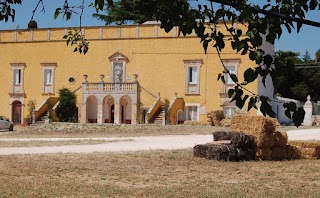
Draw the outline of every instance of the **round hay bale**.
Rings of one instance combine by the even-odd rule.
[[[193,155],[196,157],[200,157],[205,158],[207,154],[208,146],[209,145],[196,145],[193,149]]]
[[[258,158],[262,160],[270,160],[271,158],[271,152],[270,148],[263,148],[259,147],[261,148],[257,148],[257,153],[256,151],[257,157]]]
[[[243,134],[245,133],[233,133],[231,139],[231,145],[232,145],[237,148],[243,148],[241,149],[251,150],[256,148],[255,137],[251,135]]]
[[[271,160],[274,160],[279,161],[288,159],[287,152],[285,148],[286,147],[272,147],[271,150]]]

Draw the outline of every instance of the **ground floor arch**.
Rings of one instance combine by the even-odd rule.
[[[177,118],[176,116],[177,120],[177,124],[183,124],[185,120],[185,112],[181,109],[180,108],[177,112]]]
[[[115,105],[115,101],[113,97],[111,96],[106,96],[105,98],[104,96],[103,103],[103,109],[102,113],[103,119],[102,118],[103,123],[114,123],[115,119],[114,121]]]
[[[132,118],[132,101],[130,97],[126,95],[122,97],[121,96],[120,103],[120,119],[121,123],[126,124],[131,124]]]
[[[96,97],[94,96],[89,96],[86,101],[86,119],[88,123],[97,123],[97,121],[98,115],[97,117],[98,109],[98,101]]]
[[[12,112],[11,119],[14,124],[21,124],[23,119],[22,118],[22,104],[21,102],[16,100],[17,101],[13,101],[11,107],[12,107],[12,111],[10,112]]]

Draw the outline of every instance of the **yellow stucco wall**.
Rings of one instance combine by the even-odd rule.
[[[221,109],[219,93],[222,85],[217,79],[218,73],[222,71],[222,66],[217,54],[213,48],[209,47],[206,55],[198,37],[174,37],[173,30],[167,34],[157,26],[153,25],[139,26],[137,39],[137,26],[122,26],[119,39],[118,26],[112,27],[85,27],[85,34],[90,43],[89,51],[85,56],[73,52],[73,47],[67,47],[65,42],[62,38],[66,29],[39,29],[34,31],[33,38],[34,42],[30,41],[30,32],[25,30],[17,34],[17,42],[14,42],[14,31],[0,31],[0,66],[1,70],[0,79],[0,114],[10,117],[10,95],[12,84],[12,76],[11,63],[25,63],[26,67],[24,71],[25,104],[29,99],[36,100],[37,108],[48,96],[42,94],[42,76],[41,63],[56,63],[54,85],[54,96],[58,97],[58,89],[65,87],[75,90],[80,86],[83,80],[83,75],[87,73],[89,82],[100,82],[99,75],[104,73],[106,82],[110,82],[111,64],[107,58],[118,51],[125,55],[129,61],[126,66],[126,78],[131,79],[127,82],[133,82],[133,74],[139,74],[138,80],[142,86],[154,94],[160,93],[161,97],[170,100],[176,95],[184,99],[185,103],[196,103],[205,108],[207,112],[214,110]],[[201,59],[203,63],[200,69],[200,95],[185,95],[186,70],[184,60],[195,60]],[[222,54],[222,59],[240,59],[239,71],[241,82],[243,72],[249,67],[256,66],[247,57],[235,53],[228,44]],[[147,92],[141,91],[141,99],[144,103],[144,108],[150,107],[154,100]],[[77,91],[78,106],[81,106],[82,90]],[[252,83],[248,88],[256,93],[257,83]],[[72,85],[68,81],[69,77],[74,77],[77,81]],[[199,119],[206,120],[206,115],[202,114]],[[50,41],[47,41],[49,35]]]

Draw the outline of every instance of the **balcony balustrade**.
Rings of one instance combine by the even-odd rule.
[[[96,83],[91,83],[87,82],[86,84],[85,81],[82,85],[83,93],[92,94],[109,94],[120,93],[127,94],[131,93],[132,94],[136,94],[138,89],[138,83],[134,82],[126,83],[108,83],[104,82]]]

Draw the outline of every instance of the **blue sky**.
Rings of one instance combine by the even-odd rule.
[[[282,36],[275,44],[276,50],[290,50],[295,52],[299,52],[302,56],[305,52],[307,49],[314,59],[314,55],[317,50],[320,49],[320,40],[318,36],[320,35],[320,28],[313,27],[309,26],[303,26],[299,33],[300,34],[294,33],[289,34],[285,29]],[[63,20],[60,16],[58,19],[54,20],[53,15],[54,17],[55,8],[62,7],[64,0],[44,0],[45,9],[45,13],[40,12],[41,5],[35,14],[34,18],[37,22],[39,28],[58,27],[62,27],[79,26],[79,20],[77,16],[74,16],[71,20],[67,21]],[[28,28],[26,27],[32,15],[32,12],[36,5],[38,1],[36,0],[23,0],[22,5],[15,6],[16,12],[16,17],[14,23],[10,20],[6,23],[2,21],[0,23],[0,30],[9,29],[15,29],[17,25],[22,29]],[[87,8],[84,13],[82,25],[85,26],[101,26],[105,23],[92,18],[91,14],[96,11],[92,8]],[[306,16],[308,19],[320,22],[320,11],[314,11]],[[79,0],[69,0],[71,5],[78,5],[82,2]],[[261,4],[263,2],[256,0],[252,0],[252,2],[257,2]],[[199,0],[199,3],[207,2],[203,0]],[[86,3],[94,1],[87,1]]]

